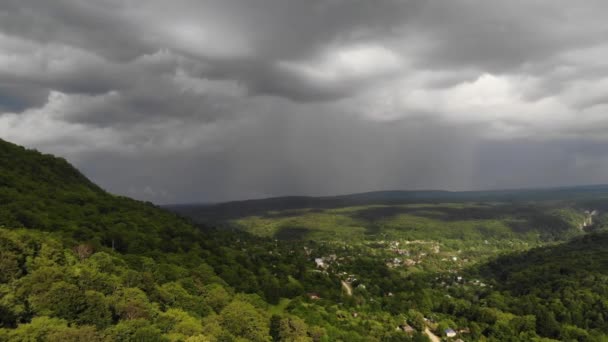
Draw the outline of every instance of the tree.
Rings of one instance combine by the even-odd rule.
[[[203,327],[200,320],[179,309],[170,309],[163,313],[160,313],[157,319],[157,325],[164,333],[172,333],[187,337],[202,334],[203,332]]]
[[[589,333],[583,329],[574,326],[568,325],[566,325],[562,330],[561,334],[561,338],[564,340],[569,341],[577,341],[581,342],[590,341],[591,339]]]
[[[195,335],[197,336],[192,336],[187,338],[185,341],[186,342],[213,342],[217,341],[213,338],[203,335]]]
[[[92,326],[84,326],[80,327],[72,326],[70,327],[66,326],[64,327],[62,326],[53,331],[49,332],[47,336],[46,340],[50,342],[80,342],[84,341],[89,342],[101,342],[102,338],[101,334]]]
[[[323,338],[327,336],[327,333],[325,329],[321,327],[317,326],[310,326],[309,329],[308,333],[314,342],[318,342],[322,340]]]
[[[121,288],[110,298],[110,302],[115,312],[120,318],[125,320],[144,319],[150,318],[155,314],[156,310],[154,306],[149,301],[145,293],[141,290],[137,288]]]
[[[73,330],[69,329],[65,320],[57,318],[52,318],[44,316],[34,317],[30,323],[24,324],[20,324],[15,330],[8,330],[7,336],[9,341],[21,342],[40,341],[62,341],[59,337],[66,338],[67,340],[76,341],[72,337],[78,334]],[[96,334],[92,328],[85,328],[81,331],[82,335],[92,339],[90,341],[96,341]]]
[[[259,312],[256,309],[252,304],[238,300],[234,300],[220,312],[220,323],[223,328],[237,336],[247,339],[251,341],[264,342],[270,341],[271,337],[269,335],[269,324],[267,318]]]
[[[222,286],[218,284],[211,284],[206,286],[203,290],[203,297],[206,303],[218,313],[227,305],[230,303],[232,297],[230,293]]]
[[[313,340],[308,335],[308,327],[306,323],[299,317],[291,316],[292,317],[287,317],[280,320],[279,325],[278,333],[279,341],[294,342],[307,342]]]
[[[22,273],[21,269],[18,255],[12,252],[8,251],[0,250],[0,283],[7,283],[18,278]]]
[[[76,246],[75,246],[73,250],[81,261],[88,258],[94,252],[94,248],[92,245],[88,244],[80,244]]]
[[[84,293],[75,285],[61,281],[51,285],[50,289],[46,292],[30,296],[29,300],[33,309],[37,314],[57,317],[66,319],[70,321],[77,321],[79,315],[86,307],[86,299]]]
[[[14,327],[16,320],[16,315],[9,309],[2,305],[0,305],[0,328],[4,328],[5,327],[9,328]]]
[[[557,322],[553,313],[545,308],[541,306],[536,313],[536,321],[537,331],[541,336],[548,337],[558,337],[560,329],[559,323]]]
[[[95,291],[85,291],[85,307],[83,311],[79,313],[76,322],[80,324],[88,324],[97,326],[99,328],[104,328],[112,323],[112,313],[107,299],[103,294]]]
[[[162,285],[157,289],[160,296],[160,299],[165,308],[180,308],[195,313],[200,316],[204,316],[210,313],[211,309],[200,297],[194,296],[189,293],[178,283],[174,282],[170,282]]]
[[[157,327],[153,326],[150,322],[144,319],[132,319],[134,320],[122,321],[106,330],[106,336],[108,341],[117,342],[129,342],[133,341],[144,342],[168,342],[163,336],[161,330]]]
[[[411,309],[410,309],[407,314],[408,318],[408,322],[412,327],[418,331],[422,331],[424,330],[426,326],[423,314],[415,310]]]
[[[527,315],[525,316],[521,316],[513,318],[509,323],[512,329],[518,334],[525,332],[535,332],[536,324],[536,317],[532,315]]]
[[[274,314],[271,316],[270,323],[270,334],[273,341],[279,341],[280,339],[280,329],[281,321],[282,317],[280,315]]]

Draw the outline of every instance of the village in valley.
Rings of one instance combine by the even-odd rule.
[[[276,249],[267,251],[268,255],[277,260],[287,256],[290,261],[301,260],[307,286],[290,277],[294,284],[303,288],[303,299],[281,299],[275,310],[282,313],[299,314],[305,312],[308,320],[322,322],[349,330],[371,331],[376,336],[391,334],[399,341],[417,340],[421,337],[431,341],[477,341],[489,324],[517,324],[517,329],[533,329],[534,324],[527,316],[519,318],[495,309],[503,300],[497,289],[501,284],[482,275],[476,268],[502,254],[524,251],[547,245],[562,234],[576,235],[593,228],[602,214],[596,210],[543,207],[524,210],[498,204],[460,203],[456,204],[429,204],[390,206],[351,207],[321,210],[304,209],[270,212],[264,215],[241,218],[234,222],[237,227],[257,235],[274,237]],[[546,219],[548,227],[561,219],[563,232],[542,230]],[[485,329],[478,323],[487,321]],[[532,334],[527,330],[522,330],[521,334]],[[279,247],[290,246],[288,251]]]
[[[383,262],[387,269],[402,275],[419,272],[433,271],[438,274],[433,280],[433,286],[445,289],[452,287],[483,289],[489,285],[478,279],[467,279],[462,272],[472,262],[471,258],[479,258],[483,253],[484,248],[471,248],[471,250],[456,250],[443,246],[441,242],[421,240],[403,240],[389,240],[367,241],[357,245],[332,242],[326,242],[316,249],[304,246],[303,249],[314,267],[310,272],[316,272],[339,280],[343,294],[349,297],[355,295],[365,297],[366,301],[374,302],[382,299],[376,298],[367,289],[374,286],[374,279],[366,279],[365,275],[358,275],[355,256],[365,256]],[[419,331],[427,335],[431,341],[439,341],[443,338],[447,341],[464,341],[456,337],[468,335],[470,331],[469,327],[456,325],[440,326],[438,317],[422,317],[424,325],[418,324],[416,329],[413,322],[415,318],[406,318],[394,329],[409,335]],[[347,315],[342,312],[336,313],[340,319],[365,319],[365,313],[354,311]],[[323,299],[319,293],[311,292],[307,295],[311,301],[316,302]],[[381,294],[385,297],[394,297],[399,288]],[[480,243],[488,250],[490,245],[498,243],[485,240]]]

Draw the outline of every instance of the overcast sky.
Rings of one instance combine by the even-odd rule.
[[[205,202],[293,194],[326,195],[385,189],[441,189],[456,190],[608,183],[608,2],[604,0],[305,0],[1,0],[0,5],[0,138],[64,157],[109,191],[159,203]]]

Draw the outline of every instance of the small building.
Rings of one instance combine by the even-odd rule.
[[[416,265],[416,262],[414,260],[410,259],[406,259],[404,262],[405,265],[408,266],[412,266]]]
[[[454,337],[457,335],[456,331],[450,328],[447,329],[446,328],[444,332],[447,338],[448,336],[449,338]]]
[[[397,328],[400,330],[406,333],[407,334],[413,334],[415,331],[415,329],[408,324],[404,322],[405,323],[401,325]]]
[[[325,268],[326,266],[324,262],[323,258],[315,258],[315,262],[317,267],[320,268]]]
[[[308,296],[311,300],[319,300],[322,298],[316,293],[309,293]]]

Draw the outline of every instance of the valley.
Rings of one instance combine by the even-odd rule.
[[[173,211],[104,192],[64,160],[0,141],[0,315],[0,341],[192,341],[601,341],[608,338],[608,304],[606,240],[608,236],[608,194],[603,187],[517,192],[509,192],[509,201],[495,193],[471,195],[419,194],[384,193],[351,196],[347,199],[266,200],[205,206],[169,207]]]

